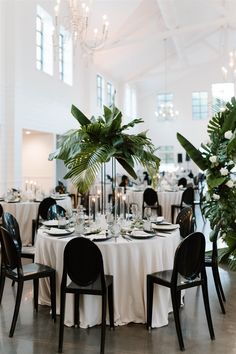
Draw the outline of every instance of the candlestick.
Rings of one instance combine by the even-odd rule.
[[[123,204],[123,215],[125,221],[126,218],[126,197],[124,194],[122,198]]]
[[[93,220],[95,223],[95,198],[92,198],[92,210]]]

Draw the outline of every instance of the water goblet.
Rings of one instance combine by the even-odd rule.
[[[146,207],[145,210],[145,216],[147,220],[151,220],[150,219],[152,215],[152,211],[151,207]]]

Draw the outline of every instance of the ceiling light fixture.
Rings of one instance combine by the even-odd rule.
[[[163,98],[158,103],[157,111],[155,111],[155,116],[157,117],[158,121],[170,121],[177,117],[179,114],[178,110],[175,110],[174,107],[172,100],[173,96],[173,94],[171,94],[167,93],[167,38],[165,38],[164,41],[164,94],[158,96]]]
[[[81,47],[86,51],[90,53],[94,51],[103,47],[108,37],[108,33],[109,23],[106,15],[103,14],[100,31],[98,28],[94,28],[93,31],[89,28],[90,24],[90,8],[85,4],[78,0],[56,0],[56,4],[54,8],[55,18],[55,29],[54,34],[57,35],[58,33],[58,25],[59,21],[68,33],[68,35],[72,38],[74,46],[80,43]],[[65,6],[68,12],[68,16],[62,16],[61,6]],[[64,7],[63,10],[64,13]]]

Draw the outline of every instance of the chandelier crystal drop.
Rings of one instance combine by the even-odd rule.
[[[83,49],[88,52],[93,52],[103,47],[108,37],[108,33],[109,23],[106,15],[105,14],[102,16],[100,28],[95,28],[91,31],[90,24],[90,9],[85,2],[81,2],[80,0],[55,0],[54,14],[55,16],[55,29],[54,33],[57,34],[58,30],[59,23],[64,27],[69,36],[72,40],[75,47],[79,43]],[[66,9],[66,16],[65,14]]]

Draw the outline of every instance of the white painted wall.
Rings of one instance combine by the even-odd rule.
[[[22,142],[22,148],[21,152],[22,156],[22,174],[23,188],[25,180],[36,182],[39,187],[45,192],[48,193],[51,188],[55,187],[55,161],[48,161],[48,157],[49,153],[53,150],[54,146],[54,138],[53,134],[47,133],[33,132],[29,136],[23,133]]]
[[[209,106],[211,101],[211,83],[223,82],[219,62],[215,62],[210,66],[201,66],[183,76],[179,81],[168,84],[168,92],[172,92],[174,95],[174,106],[179,112],[179,117],[171,122],[157,122],[157,119],[154,113],[156,109],[157,97],[158,91],[147,95],[140,91],[138,95],[138,111],[141,117],[145,119],[145,123],[144,127],[149,130],[148,135],[156,146],[165,145],[173,145],[175,153],[175,160],[177,164],[177,153],[181,153],[185,156],[184,150],[176,138],[176,133],[178,132],[185,136],[197,149],[203,141],[205,144],[208,138],[207,131],[207,125],[209,120],[192,120],[192,92],[197,91],[207,91],[209,94]],[[196,166],[190,161],[189,167],[196,171]],[[160,92],[163,92],[163,88],[160,88]],[[186,167],[187,163],[184,163],[184,167]],[[211,112],[209,112],[209,116],[211,116]]]

